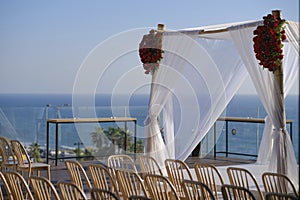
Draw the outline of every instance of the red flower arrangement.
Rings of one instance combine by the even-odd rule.
[[[266,68],[270,71],[274,71],[280,68],[282,64],[283,54],[282,48],[283,46],[282,41],[286,40],[285,30],[283,26],[285,22],[285,20],[278,17],[278,18],[273,15],[269,14],[269,15],[263,17],[264,21],[262,26],[258,26],[256,30],[253,31],[254,35],[257,35],[253,39],[254,43],[253,48],[254,46],[254,51],[256,55],[256,58],[260,61],[259,64]]]
[[[159,61],[163,58],[162,56],[163,50],[161,49],[162,47],[162,32],[156,32],[153,30],[151,30],[148,35],[144,35],[142,40],[140,44],[139,45],[139,55],[142,63],[145,70],[145,74],[153,73],[159,66]]]

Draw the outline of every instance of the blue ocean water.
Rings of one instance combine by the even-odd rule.
[[[22,140],[26,144],[30,144],[35,141],[44,146],[46,142],[46,118],[73,118],[72,107],[72,95],[68,94],[0,94],[0,135],[10,138],[16,138]],[[116,99],[120,100],[111,105],[111,95],[96,95],[95,99],[96,105],[96,113],[97,117],[128,116],[137,118],[138,127],[137,132],[137,136],[142,138],[144,130],[143,127],[147,112],[149,99],[148,95],[134,95],[129,98],[129,103],[123,101],[128,98],[121,95]],[[263,124],[236,123],[232,122],[228,126],[228,130],[236,129],[237,133],[236,135],[229,134],[228,141],[228,151],[244,154],[257,154],[263,130]],[[264,109],[257,96],[253,95],[236,95],[229,104],[226,109],[226,116],[230,117],[263,118],[266,116]],[[287,97],[285,102],[287,119],[292,120],[292,126],[287,125],[287,131],[292,130],[293,143],[296,154],[297,160],[299,160],[299,100],[297,95],[292,95]],[[86,128],[86,134],[79,136],[74,125],[63,125],[60,128],[60,145],[74,147],[74,143],[83,140],[89,141],[90,135],[94,128],[94,124]],[[217,143],[217,151],[224,151],[226,147],[225,144],[225,127]],[[50,147],[54,149],[54,127],[50,127]],[[104,128],[117,124],[104,124],[100,125]],[[92,142],[87,142],[87,145],[93,145]],[[129,129],[134,127],[129,124]]]

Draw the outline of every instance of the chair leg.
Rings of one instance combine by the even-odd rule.
[[[31,173],[31,168],[29,168],[28,171],[28,181],[30,177],[32,172]]]
[[[50,176],[50,165],[47,170],[48,175],[47,173],[48,177],[48,180],[51,181]]]

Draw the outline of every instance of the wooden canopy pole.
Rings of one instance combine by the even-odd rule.
[[[158,24],[157,27],[157,31],[162,31],[162,33],[165,29],[165,25],[163,24]]]
[[[280,128],[284,128],[285,126],[285,122],[284,99],[284,85],[283,74],[284,76],[283,68],[283,64],[281,64],[274,72],[275,78],[276,76],[277,83],[279,87],[280,91],[279,97],[280,97],[279,99],[282,111],[282,118],[283,120]],[[275,17],[280,17],[281,19],[281,10],[273,10],[272,13]]]
[[[285,107],[284,102],[284,95],[283,70],[283,64],[282,64],[275,70],[274,74],[277,80],[278,85],[280,90],[279,98],[278,98],[281,111],[281,119],[282,117],[281,123],[282,123],[279,128],[285,129],[285,125],[286,123],[284,107]],[[283,140],[283,145],[281,148],[278,148],[277,157],[277,173],[279,173],[287,175],[287,164],[288,166],[287,160],[287,156],[286,135],[284,135],[282,136]],[[273,16],[278,17],[281,19],[281,10],[273,10],[272,13]],[[283,134],[287,133],[283,130],[282,134]],[[273,145],[277,145],[279,144],[275,144]]]
[[[149,102],[149,106],[152,101],[152,97],[154,88],[154,83],[157,72],[159,69],[155,70],[154,70],[152,74],[151,81],[150,95]],[[149,137],[148,137],[146,141],[146,149],[145,147],[146,153],[150,153],[154,150],[152,148],[154,140],[153,142],[153,136]],[[163,24],[158,24],[157,27],[157,32],[163,32],[165,29],[165,25]]]
[[[163,24],[158,24],[157,27],[157,32],[164,32],[165,30],[165,25]],[[154,70],[152,75],[151,84],[151,94],[152,92],[152,85],[154,81],[156,74],[157,70]]]
[[[278,83],[280,88],[281,97],[284,99],[284,95],[283,80],[283,66],[281,66],[283,65],[279,66],[279,68],[275,70],[275,73],[277,80]],[[281,19],[281,10],[273,10],[272,12],[272,16],[273,14],[276,17],[280,17]]]

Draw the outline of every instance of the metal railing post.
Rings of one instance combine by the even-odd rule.
[[[216,158],[216,144],[217,146],[216,139],[216,121],[214,124],[213,135],[214,149],[214,158]]]
[[[226,119],[225,124],[226,122],[226,159],[228,156],[228,122]]]

